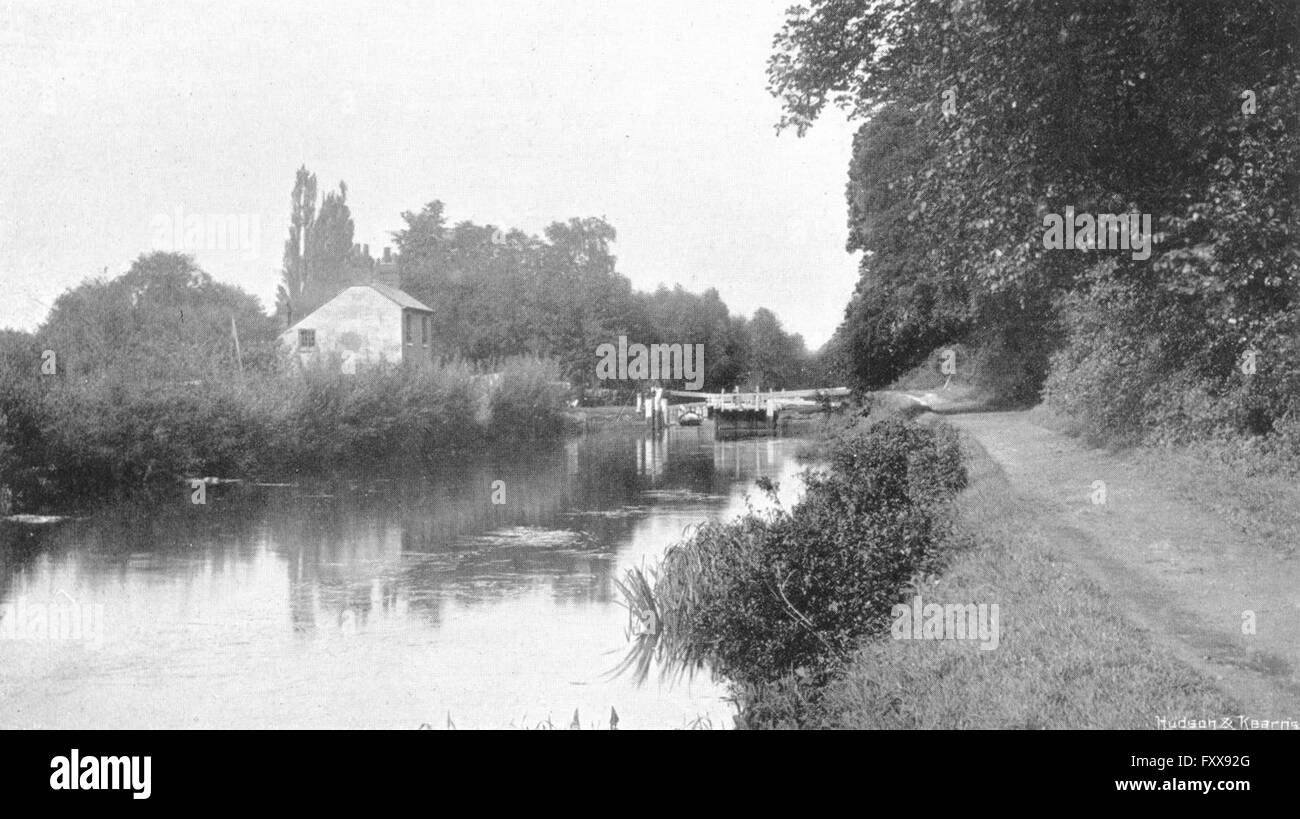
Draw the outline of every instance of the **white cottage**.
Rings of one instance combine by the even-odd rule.
[[[350,286],[287,329],[280,337],[281,344],[304,367],[331,366],[336,360],[344,373],[355,373],[358,366],[381,364],[398,365],[417,365],[433,361],[433,311],[408,294],[391,285],[375,282]]]

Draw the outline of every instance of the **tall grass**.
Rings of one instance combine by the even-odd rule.
[[[667,676],[706,668],[729,680],[742,703],[748,690],[793,675],[809,681],[825,680],[850,655],[862,638],[886,628],[891,607],[918,574],[938,570],[951,536],[949,506],[967,479],[955,431],[945,425],[924,426],[892,419],[847,428],[832,445],[829,470],[805,472],[806,493],[793,508],[746,514],[733,521],[705,523],[682,542],[670,547],[657,567],[629,570],[619,586],[635,620],[656,624],[652,632],[637,634],[619,670],[644,680],[656,663]]]
[[[497,437],[512,438],[538,438],[554,436],[561,431],[563,422],[562,410],[566,391],[558,362],[547,359],[522,356],[507,359],[501,363],[496,381],[492,386],[490,398],[491,430]]]
[[[169,382],[116,369],[81,378],[41,375],[33,366],[11,367],[0,358],[0,485],[12,486],[18,506],[44,505],[69,496],[117,495],[155,483],[191,476],[271,476],[395,458],[418,459],[489,444],[508,426],[512,438],[556,435],[561,404],[553,363],[531,359],[505,361],[489,417],[477,412],[486,395],[485,378],[468,365],[454,362],[425,369],[369,369],[352,376],[329,372],[231,374],[199,381]]]

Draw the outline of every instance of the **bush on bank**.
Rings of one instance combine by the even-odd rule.
[[[749,513],[731,522],[705,524],[686,540],[669,548],[658,567],[647,573],[631,569],[621,586],[635,621],[654,624],[637,637],[623,665],[643,679],[656,660],[667,673],[692,671],[706,665],[730,682],[743,706],[757,698],[755,692],[791,675],[814,683],[825,680],[861,639],[888,629],[890,610],[916,575],[938,569],[951,537],[950,502],[967,481],[957,434],[945,425],[924,426],[896,419],[848,427],[833,443],[828,469],[805,472],[806,492],[792,509]]]
[[[406,454],[425,455],[471,445],[482,438],[485,432],[475,421],[476,384],[471,369],[458,363],[421,371],[373,370],[347,376],[336,372],[309,372],[289,381],[287,391],[280,395],[279,407],[268,408],[275,456],[261,467],[266,470],[289,465],[298,469],[315,469],[341,463],[375,461]]]
[[[394,458],[424,457],[488,443],[507,424],[513,437],[542,437],[558,433],[561,404],[558,391],[539,388],[555,375],[553,363],[527,358],[505,361],[490,401],[491,415],[478,412],[489,403],[487,380],[466,364],[451,363],[420,371],[376,370],[349,375],[328,372],[231,374],[193,381],[161,381],[118,368],[81,378],[40,375],[32,351],[0,345],[0,483],[11,487],[17,508],[35,507],[68,498],[119,495],[151,484],[193,476],[276,476]]]
[[[493,386],[490,399],[491,431],[497,438],[542,438],[555,436],[561,432],[563,425],[563,408],[567,392],[558,362],[547,359],[520,356],[508,359],[499,367],[499,379]]]
[[[1252,447],[1300,469],[1300,447],[1296,446],[1300,406],[1300,317],[1283,315],[1259,324],[1249,333],[1213,334],[1183,316],[1173,296],[1154,296],[1133,285],[1103,278],[1087,291],[1063,298],[1060,309],[1066,342],[1053,357],[1043,396],[1049,408],[1075,420],[1089,442],[1112,445],[1178,445],[1215,441],[1227,446],[1253,441]]]

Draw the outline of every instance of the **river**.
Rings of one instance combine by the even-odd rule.
[[[622,728],[729,728],[734,710],[708,673],[669,685],[654,676],[643,686],[608,674],[626,651],[628,618],[614,581],[627,568],[653,561],[693,523],[736,515],[762,498],[752,484],[759,475],[779,480],[784,504],[799,492],[794,438],[714,442],[707,428],[673,428],[654,437],[639,429],[613,430],[497,456],[448,458],[429,475],[394,472],[268,485],[213,486],[197,505],[188,486],[178,487],[175,503],[123,504],[50,527],[0,526],[0,728],[568,728],[576,711],[582,728],[607,728],[613,708]]]

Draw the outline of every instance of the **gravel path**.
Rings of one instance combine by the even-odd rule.
[[[1150,631],[1156,641],[1170,647],[1177,656],[1213,679],[1242,706],[1246,719],[1300,721],[1300,559],[1251,542],[1248,536],[1188,498],[1170,491],[1152,470],[1123,455],[1085,447],[1068,438],[1031,423],[1027,412],[946,414],[944,419],[973,436],[1002,468],[1016,491],[1039,501],[1061,551],[1106,588],[1131,622]],[[1255,634],[1243,632],[1252,612]],[[1105,483],[1104,503],[1099,500],[1097,480]],[[1170,715],[1204,719],[1217,715]]]

